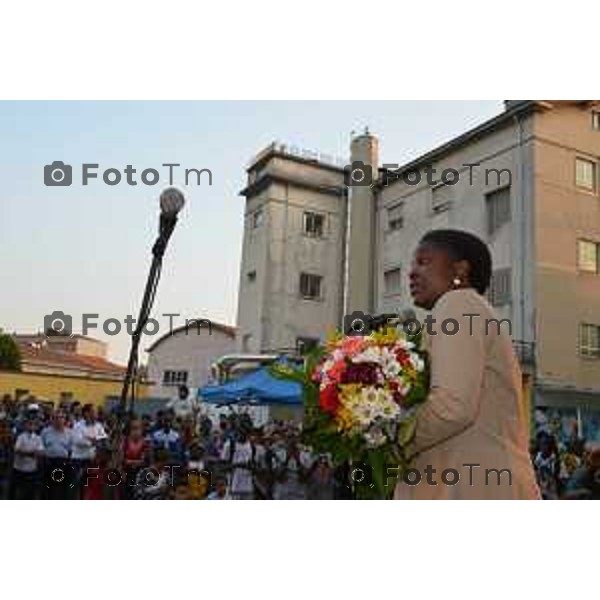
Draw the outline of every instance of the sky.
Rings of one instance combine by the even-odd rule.
[[[31,102],[0,102],[0,328],[10,332],[29,333],[43,330],[44,316],[60,310],[73,318],[73,330],[80,333],[83,313],[97,313],[99,327],[87,334],[108,342],[110,359],[126,363],[130,341],[123,325],[120,335],[108,336],[102,330],[102,322],[111,317],[123,322],[128,315],[137,316],[151,258],[150,250],[157,233],[160,191],[169,184],[169,171],[162,163],[181,163],[174,171],[174,183],[186,194],[186,203],[167,250],[153,313],[162,326],[159,335],[168,332],[169,319],[160,315],[178,313],[172,325],[183,325],[186,319],[202,317],[234,326],[237,312],[237,291],[243,227],[245,169],[251,157],[274,140],[344,158],[348,157],[352,131],[362,131],[366,125],[379,138],[381,162],[403,164],[502,111],[502,101],[373,101],[255,102],[231,101]],[[73,166],[72,186],[44,186],[44,166],[60,160]],[[185,187],[182,173],[186,169],[211,169],[212,186],[206,177]],[[146,168],[157,168],[162,178],[156,185],[143,185],[140,174]],[[98,177],[82,185],[81,164],[98,163]],[[101,173],[110,168],[121,170],[122,178],[118,185],[105,185]],[[128,185],[123,171],[130,164],[135,170],[136,187]],[[155,338],[145,336],[140,347],[147,348]]]

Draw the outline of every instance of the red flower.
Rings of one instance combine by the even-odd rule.
[[[411,365],[410,355],[403,349],[396,352],[396,358],[402,367],[405,367]]]
[[[322,391],[321,389],[319,398],[320,402],[320,406],[322,410],[332,415],[335,414],[340,404],[339,399],[337,386],[335,383],[327,385]]]
[[[378,366],[368,363],[360,363],[349,365],[343,374],[341,379],[341,383],[346,384],[353,384],[373,385],[377,383]]]

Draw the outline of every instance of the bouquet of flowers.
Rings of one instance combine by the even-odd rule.
[[[409,336],[396,329],[389,328],[384,332],[375,331],[367,336],[344,336],[334,333],[327,342],[309,355],[302,370],[295,370],[283,364],[273,368],[274,374],[299,381],[302,385],[304,394],[304,421],[303,428],[305,440],[317,452],[330,454],[335,464],[349,466],[348,484],[357,498],[387,498],[392,496],[394,485],[388,485],[388,468],[395,467],[395,472],[390,469],[389,477],[393,480],[402,476],[402,471],[410,466],[410,443],[414,434],[416,422],[415,408],[425,400],[428,386],[428,371],[425,353],[420,349],[421,341],[420,335]]]

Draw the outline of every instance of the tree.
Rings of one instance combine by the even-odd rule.
[[[0,369],[17,371],[21,371],[21,354],[18,346],[14,339],[9,335],[4,333],[0,329]]]

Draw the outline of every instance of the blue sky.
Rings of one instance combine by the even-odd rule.
[[[110,317],[122,320],[129,314],[137,316],[158,220],[158,196],[168,182],[168,170],[160,167],[162,163],[180,163],[183,168],[209,168],[213,174],[213,185],[190,186],[186,190],[188,200],[168,249],[153,314],[180,313],[175,325],[196,315],[235,325],[244,200],[238,193],[244,185],[247,160],[273,139],[346,158],[352,130],[362,130],[366,124],[380,139],[380,161],[402,163],[442,143],[503,110],[501,101],[429,102],[406,101],[364,102],[355,101],[293,102],[138,102],[0,102],[0,327],[9,331],[30,332],[42,329],[44,315],[58,309],[74,316],[74,329],[79,331],[82,313],[100,313],[100,321]],[[122,171],[129,163],[138,170],[136,180],[144,168],[159,168],[165,179],[154,186],[128,186],[124,176],[119,186],[106,186],[100,177],[81,186],[81,163],[99,163],[99,172],[112,167]],[[67,187],[46,187],[43,182],[43,166],[58,159],[74,166],[73,186]],[[90,334],[109,342],[111,359],[125,362],[130,341],[126,333],[108,337],[101,330]],[[141,347],[147,347],[152,340],[146,338]]]

